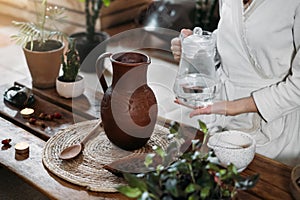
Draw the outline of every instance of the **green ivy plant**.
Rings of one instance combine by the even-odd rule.
[[[16,41],[16,43],[31,50],[34,50],[36,44],[39,47],[45,46],[45,45],[50,39],[54,39],[62,41],[64,37],[66,37],[64,33],[58,30],[56,23],[66,17],[62,14],[65,12],[63,8],[48,6],[47,4],[47,0],[35,0],[36,14],[36,22],[21,22],[13,21],[12,23],[19,28],[19,33],[12,36],[12,39]],[[46,25],[48,25],[49,29],[46,29]]]
[[[230,165],[226,167],[221,166],[218,160],[212,151],[205,153],[201,150],[202,143],[198,140],[193,140],[191,151],[184,152],[180,157],[168,165],[160,164],[156,165],[153,169],[153,158],[158,155],[164,164],[165,159],[170,160],[170,152],[175,152],[169,149],[165,153],[160,147],[155,147],[155,154],[149,154],[145,160],[145,165],[154,170],[147,173],[141,174],[133,174],[125,173],[123,174],[129,185],[118,186],[118,191],[130,198],[135,198],[141,200],[179,200],[186,199],[190,200],[207,199],[230,199],[236,195],[238,190],[244,190],[252,188],[257,182],[259,178],[258,174],[244,178],[240,175],[234,165]],[[208,130],[206,126],[203,122],[199,121],[199,125],[205,136],[204,142],[208,134]],[[170,127],[171,134],[178,134],[179,129],[179,125],[176,123]],[[170,145],[175,149],[177,145]]]

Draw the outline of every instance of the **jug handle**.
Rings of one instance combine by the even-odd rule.
[[[100,84],[101,85],[104,92],[104,94],[107,89],[108,88],[107,83],[103,74],[103,73],[105,69],[104,62],[105,58],[109,57],[113,54],[109,52],[107,52],[102,54],[97,58],[96,65],[96,71]]]

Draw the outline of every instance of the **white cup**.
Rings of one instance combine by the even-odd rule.
[[[208,147],[212,149],[221,163],[226,166],[231,163],[237,167],[238,171],[242,171],[250,164],[253,159],[255,155],[256,142],[254,138],[248,134],[244,132],[232,130],[228,131],[217,133],[210,137],[208,143]]]

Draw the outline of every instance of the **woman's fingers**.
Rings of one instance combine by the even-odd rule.
[[[183,36],[184,37],[186,37],[193,34],[193,31],[189,29],[183,29],[182,28],[181,33]]]
[[[176,61],[180,61],[181,55],[181,39],[178,37],[171,39],[171,48],[170,48],[172,52],[173,56]],[[182,37],[186,37],[194,33],[189,29],[182,29],[181,31],[181,35]]]
[[[171,41],[171,48],[170,48],[172,52],[173,56],[176,61],[179,61],[181,56],[181,43],[179,38],[177,36],[175,39],[174,37]]]
[[[180,105],[182,105],[189,108],[193,109],[197,109],[199,107],[193,106],[192,106],[183,102],[176,98],[174,101],[176,103]]]
[[[206,114],[204,115],[208,114],[212,114],[211,109],[212,111],[212,105],[209,105],[205,107],[201,107],[196,109],[191,112],[189,116],[192,118],[193,117],[197,115],[201,115]]]
[[[173,101],[176,103],[180,105],[182,105],[189,108],[194,109],[190,114],[190,117],[193,117],[197,115],[201,115],[206,114],[204,115],[211,114],[215,114],[226,115],[227,113],[227,105],[228,101],[223,101],[217,102],[207,106],[200,107],[194,106],[187,104],[186,103],[182,101],[177,98]]]

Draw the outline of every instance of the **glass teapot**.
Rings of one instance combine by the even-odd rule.
[[[216,40],[214,35],[210,32],[206,31],[202,31],[202,29],[198,27],[194,27],[193,34],[185,38],[181,37],[182,51],[181,59],[179,64],[179,68],[173,89],[175,93],[177,98],[183,103],[190,106],[195,107],[202,107],[211,104],[216,94],[218,81],[218,78],[216,74],[215,61],[216,48],[215,47]]]

